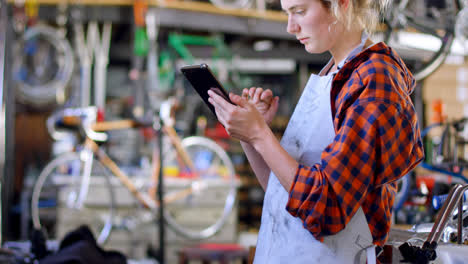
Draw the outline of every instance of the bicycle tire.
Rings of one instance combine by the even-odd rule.
[[[184,204],[184,200],[166,204],[163,216],[168,226],[178,234],[190,239],[205,239],[215,235],[228,220],[229,216],[233,210],[236,201],[237,183],[234,167],[229,157],[222,147],[210,139],[202,137],[195,136],[182,139],[182,144],[197,168],[205,165],[196,164],[207,162],[199,159],[202,156],[211,153],[212,157],[209,165],[211,170],[214,165],[219,165],[215,174],[210,174],[206,173],[201,177],[206,177],[205,182],[205,186],[201,193],[193,193],[183,199],[189,204]],[[195,225],[190,221],[181,216],[181,210],[188,215],[190,211],[199,216],[207,209],[216,216],[217,219],[205,225]],[[222,199],[223,205],[222,210],[214,212],[215,209],[206,207],[205,200],[199,196],[218,195],[225,195],[217,201],[209,201],[212,202],[218,202]],[[175,151],[169,151],[163,160],[164,167],[171,166],[176,163],[176,158]],[[199,178],[192,179],[188,178],[185,184],[190,184],[191,188],[197,188],[197,184],[202,185]],[[224,170],[224,179],[215,178],[223,175],[218,175],[219,170]],[[165,197],[171,194],[167,192],[168,187],[165,187],[166,192]],[[226,190],[221,188],[227,188],[227,192]]]
[[[384,34],[384,42],[392,44],[393,37],[400,29],[407,30],[410,28],[418,30],[425,34],[429,34],[425,30],[431,31],[431,35],[437,38],[442,42],[439,48],[434,52],[421,61],[420,65],[415,66],[411,69],[416,82],[426,78],[440,67],[448,56],[453,42],[455,38],[454,23],[448,22],[449,25],[445,27],[428,30],[428,26],[424,25],[424,21],[418,21],[419,17],[415,16],[413,17],[405,14],[396,7],[400,1],[396,1],[390,10],[386,17],[385,22],[387,28]],[[449,10],[455,19],[460,7],[456,0],[451,0],[454,10]],[[399,16],[403,15],[408,25],[402,25],[397,21]],[[398,45],[398,40],[393,43]],[[445,17],[451,17],[451,15],[446,15]]]
[[[14,53],[15,57],[13,61],[13,73],[17,98],[20,102],[38,107],[64,103],[66,98],[66,89],[72,77],[74,68],[74,56],[73,51],[67,39],[60,36],[59,30],[43,25],[38,25],[28,29],[24,34],[20,43],[16,48]],[[51,79],[35,83],[28,82],[28,67],[24,65],[26,56],[32,56],[28,53],[35,53],[40,48],[36,47],[39,40],[46,41],[53,49],[58,57],[57,64],[57,70],[53,75]],[[30,43],[36,43],[33,45]]]
[[[39,175],[35,183],[31,199],[31,215],[34,228],[45,230],[44,225],[43,216],[47,215],[47,211],[57,214],[54,218],[54,224],[62,220],[66,221],[72,217],[72,222],[78,225],[87,224],[97,237],[97,244],[104,244],[109,236],[112,229],[112,223],[115,205],[115,197],[111,183],[110,172],[96,159],[93,160],[91,171],[92,180],[100,180],[104,179],[103,185],[98,185],[105,188],[104,192],[98,192],[98,190],[90,189],[83,191],[79,185],[87,184],[86,188],[96,188],[84,181],[82,170],[83,160],[78,152],[70,152],[61,155],[54,159],[46,165]],[[55,230],[54,235],[56,239],[62,238],[65,233],[72,230]],[[81,208],[76,208],[81,195],[85,195]],[[92,190],[97,197],[93,197],[94,201],[92,201],[89,194]],[[49,198],[50,194],[46,192],[52,188],[52,198]],[[67,222],[67,228],[76,228]],[[50,201],[50,205],[44,204],[46,201]],[[97,175],[102,173],[104,176]]]

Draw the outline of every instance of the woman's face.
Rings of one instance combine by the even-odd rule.
[[[334,44],[338,30],[338,24],[335,23],[336,19],[327,8],[323,6],[319,0],[281,0],[282,9],[287,13],[288,19],[287,32],[296,36],[297,39],[304,45],[307,52],[312,53],[321,53],[329,50]]]

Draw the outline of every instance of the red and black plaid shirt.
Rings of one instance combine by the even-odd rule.
[[[383,43],[378,43],[349,59],[333,79],[331,94],[332,115],[336,134],[333,142],[323,151],[320,164],[300,164],[289,193],[289,199],[286,208],[292,215],[301,218],[304,225],[317,239],[322,240],[323,236],[332,235],[342,230],[361,206],[366,216],[375,244],[382,246],[385,242],[390,229],[392,208],[396,191],[396,181],[416,166],[424,158],[423,148],[415,110],[410,98],[410,94],[414,88],[415,82],[410,72],[397,54]]]

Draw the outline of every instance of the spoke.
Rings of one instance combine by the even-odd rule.
[[[408,23],[409,27],[415,28],[423,33],[431,35],[438,38],[442,40],[443,38],[444,37],[440,35],[436,28],[430,25],[426,24],[426,22],[422,23],[418,22],[417,18],[409,18],[408,16]],[[442,29],[446,30],[445,28]]]
[[[448,55],[453,40],[455,19],[459,9],[458,0],[445,0],[445,7],[441,5],[429,6],[424,1],[406,0],[397,0],[387,16],[385,22],[389,27],[386,32],[385,39],[408,52],[408,59],[413,56],[422,62],[413,69],[415,79],[420,80],[425,78],[440,66]],[[405,38],[406,34],[413,34],[415,39]]]

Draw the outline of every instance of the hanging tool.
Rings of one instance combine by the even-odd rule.
[[[91,106],[91,74],[93,63],[94,61],[94,105],[96,105],[101,113],[104,111],[105,106],[106,84],[107,71],[112,25],[110,22],[104,23],[101,34],[97,21],[91,21],[88,25],[85,39],[83,24],[79,23],[75,23],[74,27],[75,33],[75,44],[77,48],[80,61],[81,71],[80,94],[81,107]]]
[[[147,58],[147,82],[146,89],[150,98],[151,102],[150,107],[153,109],[159,109],[161,101],[164,99],[161,93],[159,77],[159,67],[158,44],[157,40],[159,28],[159,18],[157,14],[157,10],[155,8],[151,8],[146,14],[145,19],[149,46],[149,50]]]
[[[145,18],[147,11],[147,1],[143,0],[136,0],[133,5],[134,23],[135,28],[134,35],[134,41],[132,67],[129,74],[130,79],[133,81],[134,87],[134,97],[133,116],[138,119],[143,117],[145,110],[144,106],[145,100],[144,84],[142,76],[144,60],[148,54],[149,46],[148,38],[146,30],[146,25]]]

